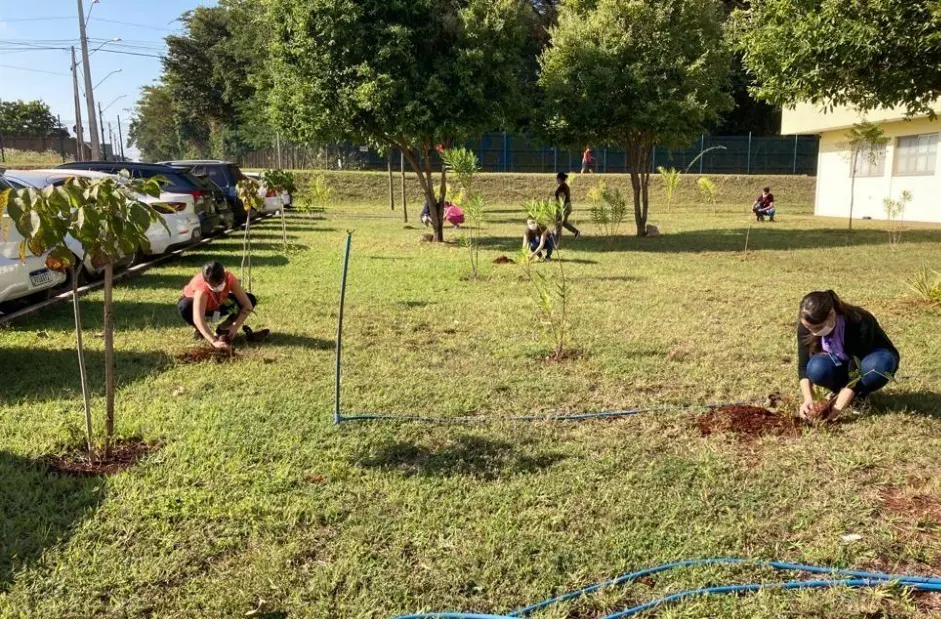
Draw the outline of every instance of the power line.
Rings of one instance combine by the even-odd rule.
[[[36,73],[40,73],[52,75],[63,76],[69,76],[69,74],[62,73],[58,72],[46,71],[43,70],[17,66],[4,64],[0,64],[0,68],[1,67]]]
[[[172,29],[136,23],[100,18],[96,17],[95,22],[111,23],[159,31],[170,32],[174,32],[178,29]]]
[[[109,49],[100,49],[99,52],[134,56],[146,57],[162,59],[165,56],[153,54],[149,54],[134,52],[117,50]]]
[[[49,17],[39,17],[25,18],[3,19],[2,21],[10,23],[17,22],[47,21],[58,20],[71,20],[76,18],[73,16],[53,16]]]

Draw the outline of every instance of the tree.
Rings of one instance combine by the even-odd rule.
[[[884,148],[888,141],[879,125],[868,122],[856,123],[845,135],[846,139],[844,147],[849,153],[851,184],[848,224],[848,229],[852,231],[852,226],[855,196],[855,181],[861,163],[866,162],[871,165],[876,165],[881,157],[885,154]]]
[[[252,268],[251,257],[252,246],[251,248],[250,225],[255,211],[260,211],[264,206],[264,200],[260,195],[260,184],[250,177],[246,177],[237,183],[237,193],[246,210],[246,216],[243,240],[243,249],[240,270],[240,277],[246,290],[251,291],[252,285],[251,272]],[[247,267],[247,278],[246,275],[246,265]]]
[[[542,53],[540,82],[545,92],[544,121],[547,133],[559,141],[573,146],[590,142],[622,145],[628,149],[628,169],[631,178],[637,236],[645,236],[649,202],[648,194],[652,146],[680,147],[688,144],[732,105],[726,90],[730,58],[722,44],[721,10],[714,0],[575,0],[561,6],[558,26],[551,31],[552,45]]]
[[[443,240],[442,213],[446,190],[446,173],[442,165],[437,195],[433,178],[433,152],[437,145],[449,147],[491,129],[510,126],[522,107],[518,88],[524,71],[521,51],[526,34],[525,19],[534,10],[525,0],[457,0],[445,3],[438,0],[267,0],[272,42],[271,69],[273,88],[270,99],[276,124],[295,141],[329,141],[345,139],[382,148],[399,147],[415,172],[426,200],[436,207],[431,209],[435,240]]]
[[[792,104],[802,101],[828,106],[850,104],[864,112],[880,107],[902,106],[910,114],[928,112],[941,93],[941,3],[932,0],[751,0],[750,8],[734,12],[732,34],[735,48],[743,53],[746,66],[759,82],[753,91],[761,98],[775,104]]]
[[[209,127],[206,122],[185,120],[173,96],[172,88],[162,83],[142,87],[142,93],[128,130],[128,143],[140,149],[142,160],[155,161],[184,158],[191,153],[198,156],[204,155],[209,142]]]
[[[0,101],[0,134],[35,137],[58,135],[62,128],[47,104],[41,101]]]
[[[480,170],[479,162],[476,154],[471,150],[464,147],[457,147],[446,150],[440,154],[446,169],[457,177],[459,185],[458,194],[455,200],[463,209],[467,217],[466,233],[462,239],[462,243],[468,248],[471,267],[471,278],[476,280],[479,274],[479,251],[480,237],[485,218],[485,202],[482,194],[474,191],[473,182],[474,177]]]
[[[154,206],[141,200],[141,196],[159,197],[162,178],[130,179],[125,171],[120,179],[112,177],[97,179],[80,177],[68,179],[63,186],[50,186],[40,190],[29,188],[17,191],[5,210],[24,239],[21,257],[28,251],[38,256],[50,251],[45,264],[51,269],[61,271],[75,265],[75,257],[66,245],[65,238],[70,235],[78,241],[96,266],[104,266],[104,290],[105,401],[106,407],[105,430],[105,458],[109,457],[114,432],[115,377],[114,372],[113,263],[149,244],[146,232],[153,223],[165,224]],[[86,430],[89,452],[95,451],[84,373],[84,363],[78,298],[75,289],[76,275],[73,267],[73,302],[75,306],[76,334],[85,398]]]
[[[280,209],[280,216],[282,225],[283,247],[287,250],[286,220],[284,204],[282,197],[283,192],[288,192],[292,194],[296,192],[296,186],[295,177],[293,172],[277,169],[266,171],[263,176],[264,183],[268,190],[274,190],[278,198]]]

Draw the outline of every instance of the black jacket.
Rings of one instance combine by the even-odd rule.
[[[854,321],[847,316],[844,335],[844,350],[850,358],[850,368],[855,367],[855,358],[862,359],[876,349],[887,349],[895,355],[896,359],[900,360],[899,353],[883,330],[874,316],[863,309],[860,321]],[[799,364],[798,371],[799,379],[805,379],[807,365],[811,355],[808,346],[805,342],[810,333],[799,321],[797,331]]]

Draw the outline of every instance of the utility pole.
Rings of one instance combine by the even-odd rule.
[[[109,142],[111,145],[112,157],[113,161],[118,154],[114,146],[113,135],[114,137],[112,126],[112,124],[109,120],[108,125],[108,130]]]
[[[107,160],[107,154],[104,147],[105,143],[104,125],[103,116],[103,112],[99,102],[98,107],[98,111],[99,117],[98,117],[100,129],[99,155],[101,159]]]
[[[81,103],[79,91],[75,50],[74,45],[71,48],[73,87],[76,121],[75,129],[76,137],[76,161],[84,161],[84,131],[82,123]]]
[[[86,32],[85,15],[82,0],[77,0],[80,35],[81,48],[87,107],[89,119],[89,129],[91,136],[92,159],[96,160],[101,158],[102,151],[98,133],[98,119],[95,113],[95,105],[90,66],[87,37]]]
[[[122,128],[121,119],[119,114],[117,117],[118,130],[120,145],[120,153],[122,161],[126,160],[124,150],[124,144]]]

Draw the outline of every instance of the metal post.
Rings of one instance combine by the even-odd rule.
[[[59,140],[59,145],[60,155],[63,163],[66,163],[66,158],[64,144],[64,137],[62,134],[63,127],[62,129],[61,119],[60,115],[57,115],[58,132]]]
[[[76,138],[76,161],[84,161],[84,131],[82,123],[81,107],[81,103],[79,91],[77,71],[77,66],[74,46],[71,47],[72,66],[73,88],[74,101],[76,118],[75,130]]]
[[[99,157],[107,162],[107,154],[104,148],[105,139],[104,130],[103,112],[99,102],[98,107],[100,132],[99,153]]]
[[[796,175],[797,155],[798,139],[798,135],[795,134],[794,141],[793,167],[792,173]]]
[[[120,116],[118,114],[117,119],[118,129],[120,145],[120,153],[122,161],[126,161],[124,149],[124,144],[122,127],[121,120]]]
[[[503,171],[508,173],[509,169],[508,156],[509,145],[508,136],[508,132],[504,130],[503,135],[503,143],[504,141],[503,149],[504,153],[503,158]]]
[[[334,421],[337,425],[342,421],[340,392],[341,378],[342,333],[348,268],[351,246],[351,240],[352,232],[347,230],[347,235],[341,282],[338,322],[336,343],[335,374],[335,395]]]
[[[702,154],[704,150],[704,134],[701,134],[701,139],[700,160],[699,173],[701,176],[703,172],[703,168],[704,158]]]
[[[4,147],[3,134],[1,130],[0,133],[0,162],[5,162],[5,151]]]
[[[112,160],[114,160],[117,155],[114,147],[113,138],[113,133],[112,124],[109,120],[108,125],[108,133],[109,143],[111,147]]]
[[[752,145],[752,133],[750,130],[748,137],[747,161],[746,166],[746,173],[750,175],[750,168]]]
[[[101,158],[101,147],[98,134],[98,120],[95,114],[95,103],[93,90],[88,48],[88,42],[86,32],[85,15],[82,0],[77,0],[80,37],[86,100],[89,119],[89,128],[91,139],[92,159],[97,160]]]
[[[656,154],[656,145],[653,145],[652,149],[651,166],[651,172],[655,170]]]
[[[388,185],[388,189],[390,206],[390,210],[394,211],[395,207],[395,203],[394,180],[392,166],[392,150],[390,147],[387,157]]]
[[[279,130],[276,134],[277,163],[279,169],[283,169],[282,156],[281,143]]]
[[[401,198],[403,210],[404,223],[408,223],[408,217],[406,197],[406,180],[404,158],[404,151],[400,150],[400,160],[401,182]]]

